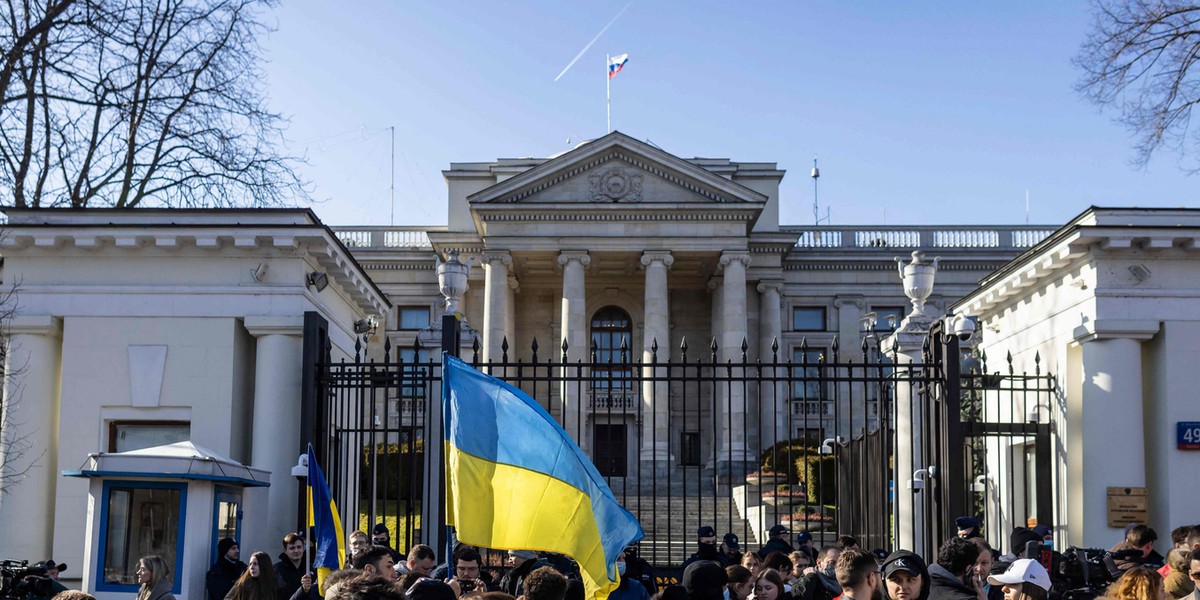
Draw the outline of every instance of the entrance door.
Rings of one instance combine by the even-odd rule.
[[[626,426],[622,424],[595,424],[594,429],[593,446],[594,450],[592,454],[595,466],[601,475],[609,477],[624,477],[627,473],[627,449]]]

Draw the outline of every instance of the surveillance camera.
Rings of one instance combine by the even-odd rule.
[[[953,327],[954,333],[961,342],[966,342],[971,340],[975,332],[976,328],[975,321],[964,316],[958,315],[953,320]]]

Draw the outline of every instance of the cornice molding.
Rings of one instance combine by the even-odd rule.
[[[1100,319],[1090,321],[1074,329],[1073,338],[1076,343],[1081,344],[1100,340],[1121,339],[1130,339],[1140,341],[1148,340],[1158,333],[1160,326],[1160,322],[1155,320],[1138,320]]]

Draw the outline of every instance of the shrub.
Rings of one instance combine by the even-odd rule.
[[[802,456],[795,460],[795,470],[801,474],[799,480],[806,485],[810,502],[818,504],[832,504],[836,502],[837,486],[837,470],[836,457],[829,455],[822,455],[815,452],[806,456]]]

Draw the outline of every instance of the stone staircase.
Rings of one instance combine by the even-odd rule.
[[[761,543],[751,530],[729,494],[680,496],[629,495],[623,498],[618,492],[618,500],[639,519],[646,535],[640,546],[640,555],[655,566],[678,566],[696,550],[696,530],[703,525],[711,525],[718,531],[718,538],[731,531],[738,536],[742,550],[757,550]]]

